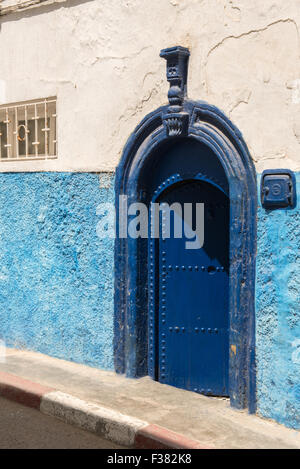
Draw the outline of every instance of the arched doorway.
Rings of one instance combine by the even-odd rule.
[[[184,238],[153,239],[122,237],[118,226],[115,254],[115,370],[133,377],[148,375],[163,382],[210,395],[229,395],[233,406],[240,408],[248,407],[250,411],[255,411],[255,346],[254,293],[256,231],[256,181],[254,168],[246,146],[239,132],[219,110],[203,102],[193,102],[185,99],[187,54],[186,49],[174,48],[163,52],[171,57],[172,67],[178,62],[179,86],[169,94],[170,105],[162,107],[145,118],[130,137],[117,170],[116,185],[116,204],[118,213],[125,195],[127,204],[142,202],[149,206],[154,202],[204,203],[205,240],[202,250],[183,250]]]
[[[145,187],[148,173],[152,175],[151,183],[148,189],[152,203],[159,204],[161,214],[160,219],[161,228],[158,239],[149,239],[149,261],[148,302],[153,318],[149,320],[149,369],[153,377],[161,382],[208,395],[228,396],[229,330],[229,207],[228,182],[223,168],[215,154],[208,147],[193,139],[173,139],[159,149],[153,154],[141,175],[141,183]],[[200,247],[200,239],[189,244],[199,224],[203,222],[203,247]],[[185,209],[191,209],[191,227],[187,226]],[[203,203],[203,220],[196,214],[197,205],[200,210]],[[168,233],[164,234],[166,222],[169,227]]]

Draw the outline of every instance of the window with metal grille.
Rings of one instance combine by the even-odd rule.
[[[57,118],[56,111],[56,98],[48,98],[41,100],[23,102],[0,106],[0,160],[5,161],[31,159],[45,159],[56,158],[57,154],[57,148],[56,125]]]

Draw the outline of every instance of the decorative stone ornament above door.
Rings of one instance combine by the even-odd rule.
[[[167,79],[170,84],[170,88],[168,93],[168,97],[170,105],[167,110],[163,118],[163,120],[166,130],[166,132],[169,137],[182,136],[186,135],[188,127],[189,114],[182,110],[182,105],[187,93],[187,82],[189,50],[179,46],[161,50],[160,56],[166,59],[167,63]]]

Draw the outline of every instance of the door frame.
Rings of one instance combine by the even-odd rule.
[[[229,184],[230,212],[230,263],[229,286],[229,344],[229,390],[231,405],[237,408],[248,408],[249,412],[255,412],[256,406],[255,330],[255,277],[257,189],[255,169],[248,150],[240,132],[222,112],[207,103],[184,100],[182,111],[172,116],[168,115],[168,106],[161,107],[144,118],[129,138],[116,172],[115,190],[117,215],[115,251],[115,302],[114,325],[114,354],[115,368],[118,373],[124,373],[129,377],[139,377],[151,374],[148,365],[148,323],[151,312],[148,306],[148,278],[145,263],[151,268],[151,263],[148,258],[148,239],[119,238],[119,196],[124,195],[128,196],[128,204],[136,202],[145,202],[149,196],[146,185],[141,186],[141,176],[148,161],[168,140],[182,137],[195,139],[213,150],[223,167]]]

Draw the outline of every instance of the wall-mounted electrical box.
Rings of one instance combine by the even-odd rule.
[[[286,208],[294,208],[296,204],[296,184],[295,177],[292,171],[284,169],[280,169],[276,170],[266,170],[262,172],[261,187],[261,198],[262,206],[267,209]]]

